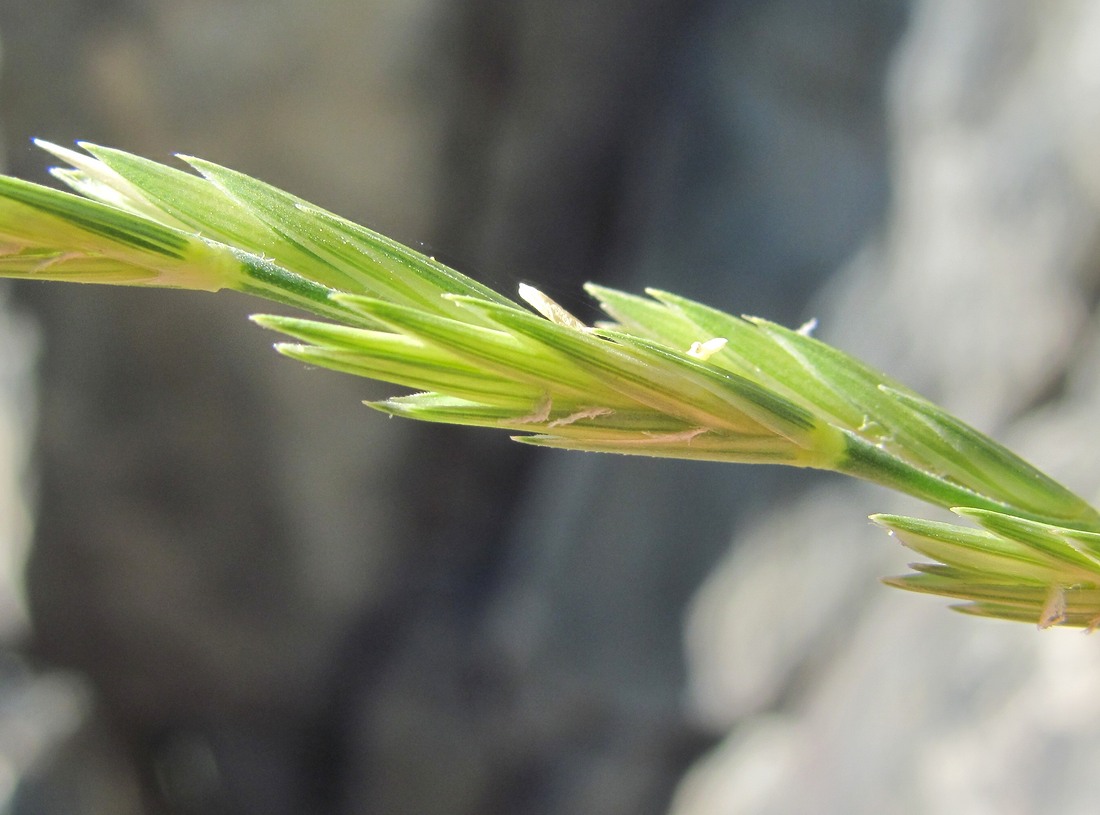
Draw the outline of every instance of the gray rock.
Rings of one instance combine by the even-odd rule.
[[[709,580],[691,617],[693,697],[703,718],[729,733],[721,746],[684,779],[671,810],[675,815],[754,813],[1093,812],[1093,768],[1100,757],[1100,712],[1094,699],[1100,664],[1094,642],[1076,633],[951,617],[927,599],[871,589],[865,569],[883,546],[836,513],[891,510],[891,501],[847,485],[813,495],[759,526]],[[1052,8],[1029,2],[921,2],[897,57],[891,87],[895,193],[884,235],[832,285],[822,306],[822,336],[913,383],[976,425],[995,433],[1086,495],[1095,495],[1100,472],[1085,448],[1097,402],[1094,250],[1100,225],[1095,172],[1095,105],[1100,17],[1088,3]],[[807,592],[802,566],[830,584]],[[782,561],[748,553],[767,548],[782,552]],[[761,610],[761,599],[794,594]],[[854,537],[867,552],[853,552]]]

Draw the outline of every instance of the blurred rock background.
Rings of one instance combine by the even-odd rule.
[[[0,792],[12,813],[394,813],[586,815],[782,813],[1089,813],[1100,742],[1096,642],[1078,635],[952,617],[931,600],[883,589],[875,578],[904,568],[905,554],[862,519],[869,512],[925,509],[860,485],[783,471],[528,451],[489,433],[381,420],[358,403],[388,390],[279,359],[245,315],[263,307],[244,298],[29,285],[7,287],[0,361],[4,563],[19,564],[30,525],[12,495],[33,494],[36,521],[23,580],[11,565],[0,602],[9,649],[0,673]],[[583,315],[582,280],[635,289],[653,285],[792,324],[819,316],[821,336],[879,365],[1019,448],[1087,495],[1100,479],[1088,452],[1099,385],[1095,322],[1100,224],[1100,16],[1090,3],[1025,0],[804,1],[264,0],[6,0],[0,7],[0,112],[8,172],[41,181],[46,161],[27,140],[94,140],[160,159],[185,151],[246,171],[429,251],[504,290],[530,279]]]

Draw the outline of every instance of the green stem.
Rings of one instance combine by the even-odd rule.
[[[837,471],[895,489],[931,503],[946,507],[970,507],[1006,513],[1045,523],[1091,532],[1100,531],[1100,518],[1095,509],[1082,502],[1080,512],[1072,517],[1050,515],[1028,510],[1015,504],[1009,505],[915,467],[848,431],[843,431],[846,438],[846,447],[843,458],[834,466]]]
[[[364,320],[363,316],[353,312],[332,299],[337,290],[318,284],[265,259],[244,251],[233,249],[233,253],[240,265],[240,279],[234,282],[232,288],[243,293],[257,296],[351,325],[375,325]]]

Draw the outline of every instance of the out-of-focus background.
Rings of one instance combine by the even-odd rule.
[[[485,431],[390,422],[359,405],[391,390],[278,358],[244,316],[265,306],[240,297],[25,284],[0,288],[0,812],[19,814],[669,815],[1094,812],[1100,737],[1100,642],[1078,634],[955,617],[935,601],[882,588],[876,578],[903,570],[907,556],[863,519],[871,511],[928,511],[883,492],[828,476],[753,468],[529,451]],[[6,171],[41,182],[47,162],[28,139],[93,140],[163,160],[184,151],[246,171],[417,246],[506,291],[527,279],[587,317],[579,286],[586,279],[637,291],[648,284],[795,325],[818,316],[820,335],[897,376],[1012,445],[1086,495],[1097,493],[1100,387],[1100,5],[1033,0],[633,0],[50,0],[0,2],[0,114]]]

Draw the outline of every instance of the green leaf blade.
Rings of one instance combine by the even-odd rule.
[[[284,240],[328,270],[330,286],[354,294],[363,294],[436,313],[453,315],[453,307],[442,294],[463,294],[517,307],[504,297],[434,260],[405,246],[246,175],[197,158],[181,157],[199,171],[202,175],[261,219]]]

